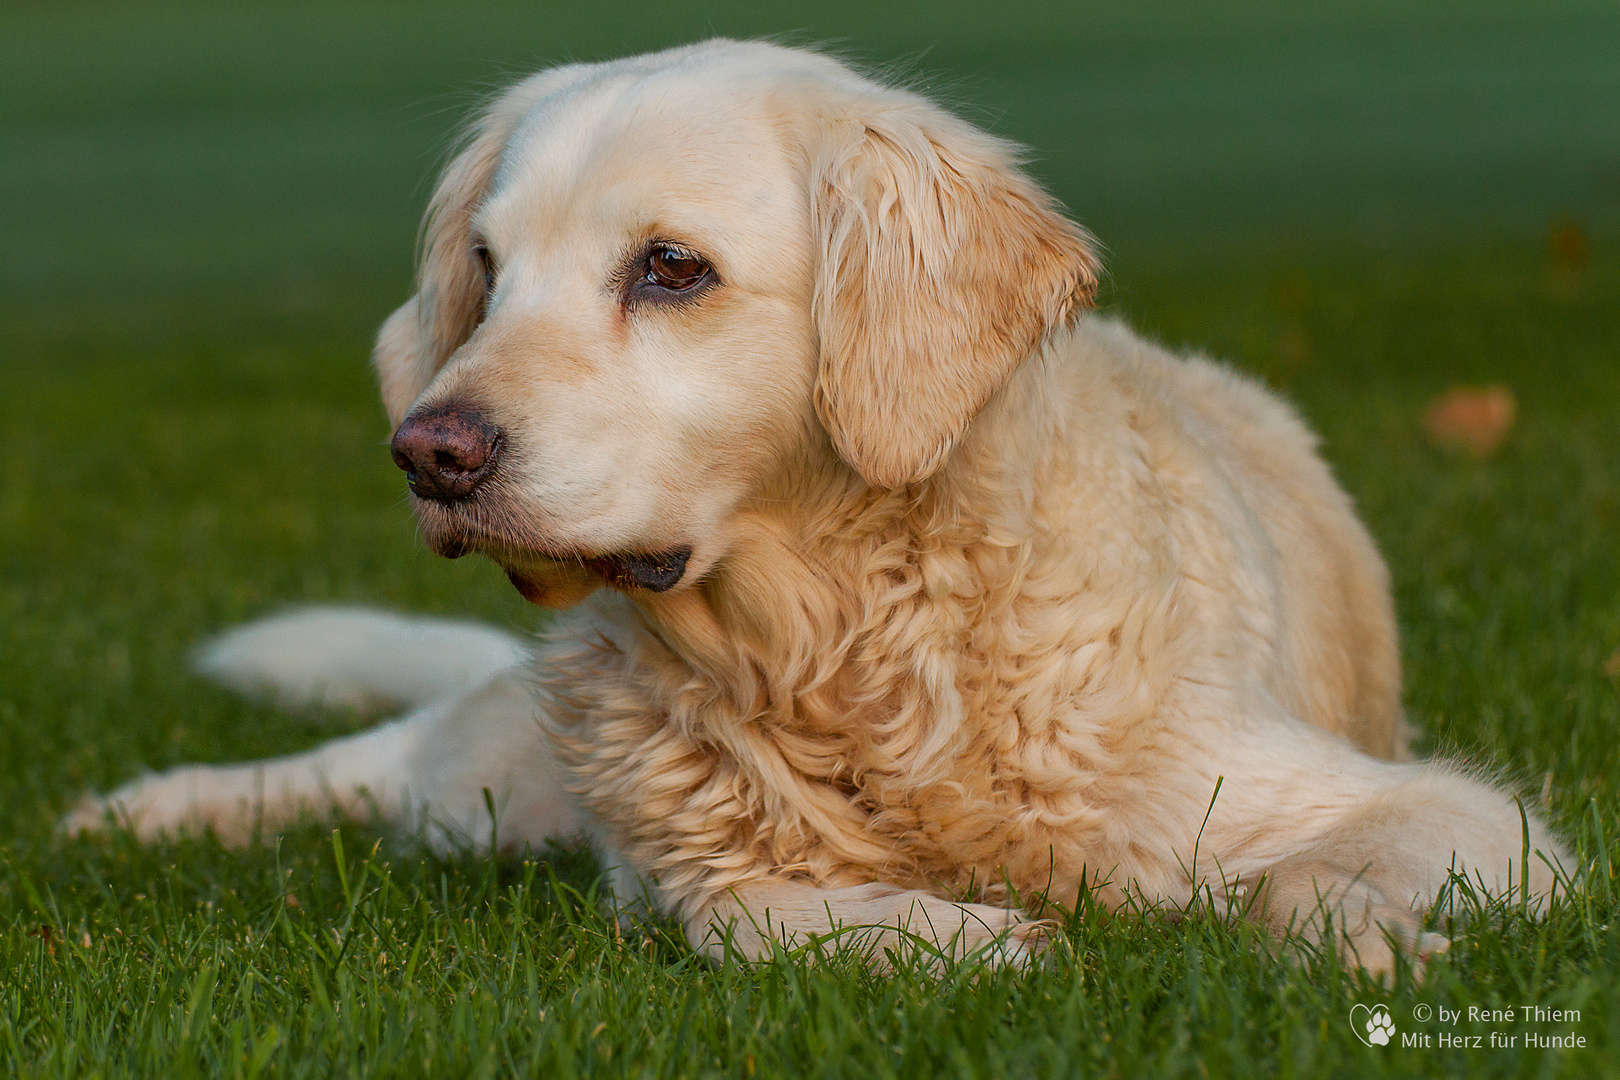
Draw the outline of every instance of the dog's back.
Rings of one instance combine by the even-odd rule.
[[[1269,670],[1268,688],[1289,711],[1383,759],[1406,760],[1410,735],[1400,700],[1401,676],[1396,626],[1386,567],[1372,539],[1317,450],[1317,440],[1292,408],[1256,381],[1200,355],[1175,356],[1109,319],[1088,319],[1075,335],[1080,361],[1123,373],[1156,408],[1157,421],[1147,425],[1166,444],[1161,453],[1188,453],[1215,492],[1205,492],[1207,506],[1229,505],[1234,519],[1224,522],[1228,529],[1255,534],[1264,549],[1237,570],[1266,578],[1274,651],[1269,663],[1258,657],[1260,670]],[[1233,575],[1231,564],[1210,571]]]

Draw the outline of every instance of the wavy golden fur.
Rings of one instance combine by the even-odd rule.
[[[1084,882],[1106,903],[1233,897],[1270,927],[1318,936],[1331,915],[1338,940],[1375,971],[1391,967],[1396,947],[1436,948],[1420,920],[1454,867],[1499,890],[1516,880],[1523,836],[1515,802],[1490,782],[1443,763],[1409,763],[1388,579],[1378,553],[1295,413],[1256,383],[1199,356],[1175,356],[1088,311],[1099,273],[1092,242],[1019,167],[1014,149],[908,91],[880,85],[821,55],[763,44],[716,41],[629,60],[552,69],[507,91],[483,115],[432,196],[418,291],[382,328],[375,361],[391,420],[475,408],[502,432],[500,467],[472,496],[415,500],[426,540],[441,551],[489,554],[532,600],[574,610],[554,622],[524,681],[494,662],[445,672],[443,699],[399,693],[419,711],[365,735],[275,763],[156,776],[80,809],[73,824],[89,828],[112,805],[150,834],[200,822],[237,837],[249,812],[273,823],[321,799],[479,841],[484,788],[500,793],[503,845],[586,831],[611,861],[619,888],[681,918],[695,946],[760,954],[767,941],[862,925],[869,945],[894,944],[903,930],[1019,959],[1037,945],[1039,925],[1009,902],[1073,904]],[[360,689],[387,697],[386,665],[309,675],[360,616],[316,611],[226,639],[213,670],[306,700]],[[700,258],[711,276],[689,294],[643,288],[649,244]],[[679,580],[653,588],[601,572],[615,558],[680,551]],[[1530,815],[1531,889],[1550,893],[1559,842]],[[446,628],[400,621],[394,631],[429,641]]]

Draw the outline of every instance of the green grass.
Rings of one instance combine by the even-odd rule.
[[[1620,681],[1604,669],[1620,647],[1620,17],[1610,4],[1017,5],[824,3],[778,15],[756,5],[569,8],[525,5],[10,5],[0,12],[0,771],[0,1071],[8,1075],[1298,1076],[1620,1074],[1620,936],[1613,864],[1620,858]],[[283,715],[235,700],[186,674],[186,650],[208,632],[294,601],[363,602],[530,625],[531,615],[490,565],[436,560],[418,548],[364,360],[373,327],[407,292],[414,223],[446,139],[478,88],[551,59],[611,55],[713,33],[790,33],[902,68],[1038,151],[1036,168],[1112,249],[1107,304],[1155,336],[1225,355],[1299,401],[1380,541],[1394,572],[1408,674],[1407,704],[1430,749],[1490,763],[1539,800],[1592,868],[1583,893],[1538,924],[1505,903],[1464,928],[1424,983],[1374,987],[1328,960],[1284,964],[1220,921],[1080,913],[1041,971],[874,975],[846,959],[714,969],[696,961],[665,924],[620,931],[593,903],[590,859],[561,851],[535,862],[437,861],[394,837],[312,823],[273,846],[231,853],[204,839],[142,849],[121,836],[62,844],[50,830],[80,791],[188,760],[237,760],[310,746],[358,718]],[[1422,440],[1418,419],[1429,397],[1456,383],[1512,386],[1521,421],[1501,453],[1481,464],[1440,454]],[[1584,1051],[1366,1048],[1351,1035],[1351,1005],[1387,1001],[1401,1032],[1577,1031]],[[1447,1025],[1412,1018],[1416,1006],[1579,1008],[1578,1024]],[[1585,265],[1554,265],[1547,231],[1572,219],[1592,243]]]

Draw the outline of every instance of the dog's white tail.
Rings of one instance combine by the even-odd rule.
[[[200,674],[250,697],[269,698],[289,707],[326,706],[372,711],[387,708],[414,708],[478,686],[497,673],[528,661],[529,651],[521,640],[498,629],[477,623],[401,615],[356,608],[315,607],[292,610],[235,628],[201,646],[193,661]]]

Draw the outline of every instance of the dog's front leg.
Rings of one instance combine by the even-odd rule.
[[[1396,962],[1390,941],[1419,959],[1446,946],[1444,937],[1421,931],[1423,918],[1454,871],[1487,895],[1512,899],[1521,895],[1538,910],[1574,866],[1561,844],[1533,811],[1523,811],[1505,791],[1439,763],[1416,766],[1387,766],[1386,782],[1300,850],[1250,875],[1259,889],[1256,912],[1275,933],[1291,931],[1308,940],[1320,941],[1330,920],[1336,937],[1359,964],[1374,974],[1391,972]]]
[[[355,735],[334,740],[307,752],[242,764],[185,766],[138,779],[105,796],[87,796],[61,823],[68,834],[123,824],[145,841],[184,832],[211,830],[226,844],[241,845],[261,834],[272,835],[306,813],[368,818],[403,829],[424,828],[429,842],[441,849],[535,846],[579,832],[583,819],[564,785],[562,768],[538,723],[534,696],[520,673],[506,673],[474,690]]]
[[[919,890],[904,890],[878,883],[831,889],[773,877],[742,884],[721,894],[685,923],[692,946],[716,962],[731,954],[751,961],[767,957],[778,947],[793,949],[818,942],[830,951],[852,948],[881,964],[914,950],[933,961],[976,956],[992,964],[1026,965],[1041,948],[1048,925],[1011,910],[986,905],[954,902]]]
[[[1420,957],[1444,947],[1444,938],[1423,931],[1423,920],[1455,872],[1492,897],[1525,893],[1539,907],[1573,865],[1562,845],[1534,811],[1523,811],[1507,791],[1446,763],[1400,764],[1374,760],[1329,736],[1281,720],[1246,744],[1228,737],[1224,779],[1201,840],[1213,859],[1197,866],[1198,877],[1213,886],[1217,872],[1226,889],[1239,895],[1244,910],[1274,933],[1337,946],[1344,955],[1376,975],[1394,970],[1396,949]]]

